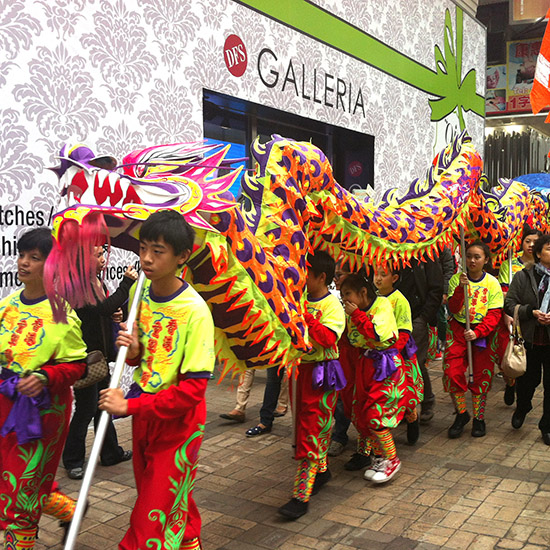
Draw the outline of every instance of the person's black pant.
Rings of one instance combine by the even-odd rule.
[[[527,414],[532,408],[532,399],[536,389],[542,380],[543,384],[543,413],[538,426],[542,433],[550,433],[550,345],[533,345],[525,342],[526,354],[526,373],[516,379],[517,407],[517,412],[522,415]]]
[[[83,467],[86,454],[86,436],[90,421],[94,418],[94,428],[97,428],[101,412],[98,408],[98,396],[100,390],[108,387],[109,379],[107,378],[98,383],[78,390],[74,390],[75,400],[75,411],[70,426],[62,457],[64,466],[68,470],[79,467]],[[124,450],[119,446],[115,428],[111,419],[109,419],[106,435],[100,455],[101,463],[105,465],[111,465],[120,462]]]
[[[285,369],[281,368],[279,373],[279,367],[272,367],[267,369],[267,377],[262,406],[260,410],[260,423],[267,427],[271,427],[274,420],[274,412],[276,408],[280,392],[282,376],[285,374]]]
[[[429,373],[426,367],[426,362],[429,343],[429,325],[423,317],[419,316],[413,320],[413,330],[412,335],[418,348],[416,354],[419,367],[420,368],[424,384],[424,403],[433,403],[434,397]]]
[[[339,396],[338,398],[334,413],[334,417],[335,421],[331,436],[331,440],[338,442],[345,446],[348,442],[349,438],[347,434],[347,431],[351,422],[351,420],[345,415],[344,411],[344,407],[342,401]]]

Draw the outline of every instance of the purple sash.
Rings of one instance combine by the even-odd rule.
[[[373,361],[375,371],[374,378],[376,381],[380,381],[392,375],[397,369],[397,365],[395,364],[394,357],[399,354],[396,348],[389,348],[382,350],[369,349],[363,355],[372,359]]]
[[[404,347],[401,352],[402,357],[406,360],[410,360],[416,353],[418,348],[412,335],[410,335],[409,339]]]
[[[37,397],[29,397],[18,392],[16,387],[20,379],[18,374],[10,370],[4,368],[0,374],[0,378],[5,381],[0,386],[0,393],[14,402],[6,420],[0,431],[0,436],[4,437],[15,430],[17,439],[19,446],[34,440],[42,438],[42,424],[39,411],[48,408],[51,403],[49,392],[45,387]]]
[[[339,391],[346,386],[346,381],[342,367],[338,360],[329,360],[325,361],[320,361],[314,365],[312,375],[312,385],[313,389],[322,389],[326,391],[335,390]]]
[[[482,349],[486,349],[487,345],[487,338],[485,337],[480,337],[473,341],[473,344],[478,347]]]

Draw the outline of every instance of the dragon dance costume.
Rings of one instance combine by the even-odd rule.
[[[156,297],[152,291],[150,281],[146,281],[140,307],[138,324],[141,354],[131,362],[138,365],[134,373],[134,381],[128,395],[128,414],[132,415],[133,451],[133,464],[138,496],[130,518],[130,527],[119,546],[120,550],[136,550],[154,547],[172,549],[192,549],[200,547],[201,518],[192,495],[200,445],[203,438],[206,415],[205,393],[207,382],[214,367],[213,321],[208,306],[192,287],[185,282],[177,292],[168,297]]]
[[[296,448],[295,457],[299,462],[295,482],[293,497],[304,502],[309,500],[316,475],[327,471],[327,453],[330,440],[330,430],[337,398],[337,391],[346,385],[338,358],[339,354],[337,343],[345,328],[345,315],[342,305],[335,295],[329,293],[323,297],[315,300],[308,297],[305,318],[313,348],[299,366],[296,384],[296,393],[291,395],[296,421]]]
[[[491,275],[484,272],[480,280],[474,281],[469,279],[470,328],[475,332],[477,339],[472,342],[473,382],[467,382],[466,373],[468,365],[467,358],[467,343],[464,337],[465,324],[464,297],[464,287],[459,284],[460,274],[454,274],[449,283],[449,309],[452,315],[447,334],[446,347],[443,359],[443,385],[446,392],[450,393],[458,414],[466,413],[465,392],[469,389],[472,394],[474,417],[483,421],[487,393],[490,389],[495,368],[500,363],[500,349],[496,329],[501,318],[503,305],[503,293],[497,279]]]
[[[397,340],[398,331],[391,303],[387,298],[378,296],[365,312],[357,308],[347,320],[347,331],[341,339],[341,353],[340,360],[344,368],[344,373],[348,376],[346,390],[341,395],[346,413],[351,413],[351,419],[359,433],[358,452],[367,455],[372,447],[377,453],[391,460],[396,457],[395,447],[390,430],[398,425],[405,413],[404,396],[406,392],[407,380],[403,369],[401,356],[394,346]],[[350,404],[350,384],[353,388],[352,401]]]
[[[48,513],[60,519],[70,520],[74,511],[73,500],[67,515],[64,510],[64,495],[51,490],[69,427],[72,399],[71,385],[85,372],[86,347],[81,337],[80,322],[73,310],[67,311],[67,324],[54,323],[51,307],[45,296],[36,300],[27,300],[19,290],[0,302],[0,441],[0,530],[4,530],[4,549],[33,548],[39,520],[42,513]],[[47,378],[47,384],[39,395],[33,398],[18,393],[16,387],[21,377],[35,371]]]
[[[407,383],[404,397],[403,397],[406,408],[406,414],[407,422],[414,422],[417,418],[416,406],[422,402],[424,385],[421,373],[416,356],[416,345],[412,336],[412,326],[411,309],[409,303],[405,297],[400,291],[396,289],[386,296],[392,306],[398,331],[398,338],[394,346],[400,353],[402,360],[402,367],[406,377]]]

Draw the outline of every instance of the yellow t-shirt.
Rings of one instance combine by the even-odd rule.
[[[143,355],[139,365],[134,372],[134,380],[145,392],[156,393],[177,383],[179,374],[192,373],[213,372],[215,358],[214,345],[214,326],[211,314],[207,304],[197,292],[186,282],[176,294],[168,297],[156,297],[152,295],[150,281],[145,282],[138,319],[139,339],[143,347]],[[131,290],[131,300],[134,294]]]
[[[355,347],[366,349],[375,349],[380,350],[385,349],[391,346],[396,342],[398,331],[393,309],[390,301],[385,297],[378,296],[365,312],[369,320],[373,323],[375,332],[378,338],[373,340],[365,338],[359,331],[349,316],[347,316],[347,335],[351,344]]]
[[[393,292],[386,296],[386,297],[390,302],[392,306],[395,319],[398,331],[406,331],[412,333],[412,317],[410,305],[406,298],[399,290],[395,289]]]
[[[330,329],[337,335],[337,341],[341,336],[345,328],[346,322],[344,309],[336,296],[329,292],[327,295],[320,299],[314,300],[308,298],[307,303],[307,311],[317,319],[321,324]],[[335,359],[339,358],[339,352],[337,342],[330,348],[326,348],[317,343],[312,337],[310,341],[313,347],[311,351],[303,357],[303,362],[316,362]]]
[[[81,323],[74,311],[70,308],[67,314],[67,323],[54,323],[52,310],[49,302],[46,297],[36,300],[26,300],[22,295],[22,291],[18,291],[0,301],[0,366],[18,373],[29,370],[33,371],[38,370],[48,363],[58,363],[80,361],[86,357],[86,346],[82,339]]]
[[[494,309],[502,308],[504,299],[501,287],[497,279],[488,273],[484,273],[482,277],[479,281],[473,281],[469,279],[469,283],[468,287],[469,297],[470,323],[475,324],[482,322],[489,310]],[[459,283],[460,274],[456,273],[450,280],[449,285],[449,296],[452,296]],[[464,305],[458,313],[453,315],[456,320],[464,324],[466,320],[465,314]]]
[[[498,280],[501,285],[509,285],[511,279],[509,275],[510,271],[509,261],[507,259],[501,264],[498,275]],[[517,257],[512,258],[512,277],[516,273],[522,270],[525,266],[522,261]]]

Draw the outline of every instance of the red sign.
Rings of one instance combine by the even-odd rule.
[[[357,161],[354,161],[349,165],[348,170],[350,176],[354,177],[358,177],[362,174],[363,170],[363,166],[361,162]]]
[[[225,63],[228,69],[233,76],[240,77],[243,75],[247,67],[248,58],[245,46],[241,38],[233,34],[226,38],[224,46],[224,57]]]

